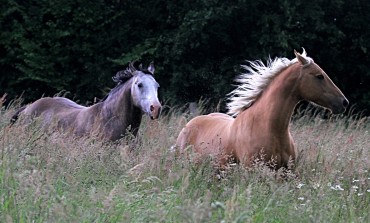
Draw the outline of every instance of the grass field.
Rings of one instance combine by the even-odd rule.
[[[370,121],[364,118],[350,117],[334,117],[324,120],[306,114],[294,119],[291,125],[291,131],[299,151],[299,159],[285,181],[278,178],[279,172],[272,172],[261,164],[248,170],[237,165],[229,169],[219,181],[210,159],[196,166],[183,157],[176,157],[170,149],[183,125],[191,118],[188,114],[172,111],[153,122],[145,118],[140,130],[138,139],[127,138],[117,143],[105,143],[92,138],[71,138],[59,133],[47,134],[39,130],[37,123],[27,127],[16,125],[11,128],[7,127],[14,108],[3,108],[0,113],[0,222],[370,222]]]

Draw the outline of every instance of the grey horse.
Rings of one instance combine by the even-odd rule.
[[[141,64],[137,70],[134,66],[134,63],[130,63],[128,67],[124,70],[119,72],[112,78],[117,84],[103,100],[89,107],[82,106],[64,97],[45,97],[19,109],[12,118],[11,123],[14,123],[21,116],[26,122],[36,118],[41,118],[42,126],[51,126],[55,123],[57,127],[65,131],[69,131],[79,136],[88,135],[96,135],[101,138],[114,141],[123,137],[128,130],[136,137],[144,112],[152,119],[157,119],[161,111],[161,105],[159,101],[157,92],[159,85],[156,81],[153,76],[155,68],[153,62],[144,70]]]

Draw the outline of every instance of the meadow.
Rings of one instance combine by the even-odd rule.
[[[238,165],[232,165],[219,177],[211,159],[206,157],[200,165],[195,165],[186,157],[177,157],[171,149],[181,128],[192,117],[188,112],[181,109],[169,109],[158,121],[152,121],[145,117],[137,138],[127,137],[115,143],[103,142],[92,137],[76,138],[60,133],[46,133],[40,130],[37,122],[26,127],[17,124],[9,128],[8,123],[17,106],[1,107],[0,116],[0,217],[2,222],[370,222],[370,120],[357,115],[345,116],[331,116],[323,120],[318,109],[311,109],[294,115],[291,125],[291,131],[299,152],[299,159],[282,180],[280,171],[272,171],[259,162],[252,168],[245,168]]]

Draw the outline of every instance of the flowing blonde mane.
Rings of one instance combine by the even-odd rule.
[[[244,65],[241,66],[246,72],[239,75],[235,80],[237,82],[241,84],[229,94],[228,102],[227,106],[229,115],[236,116],[243,111],[252,105],[254,101],[258,98],[264,89],[268,86],[272,79],[279,74],[282,70],[298,61],[297,58],[290,60],[286,58],[277,58],[273,59],[269,58],[266,65],[260,60],[254,61],[248,61],[250,66]],[[303,49],[302,55],[309,63],[304,66],[306,66],[313,62],[312,58],[307,57],[307,52]]]

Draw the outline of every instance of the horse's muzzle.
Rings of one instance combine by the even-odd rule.
[[[158,119],[160,115],[161,111],[161,104],[156,104],[154,105],[150,105],[150,113],[149,115],[152,120],[154,119]]]
[[[345,112],[345,111],[349,104],[349,101],[344,97],[339,99],[338,98],[338,103],[334,104],[331,109],[333,114],[339,114]]]

